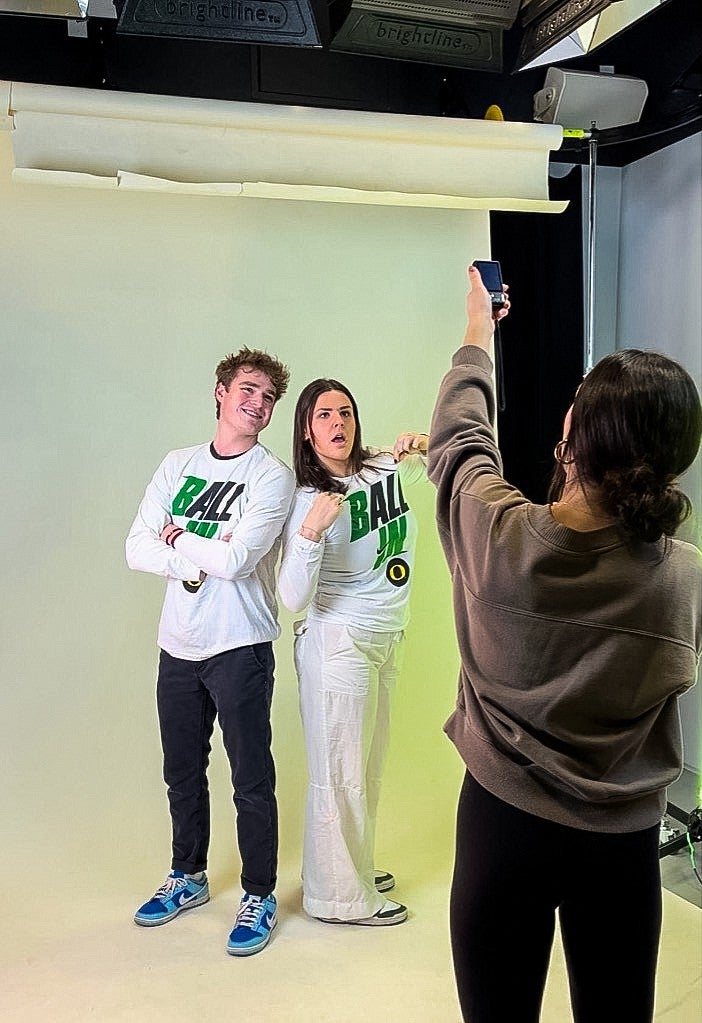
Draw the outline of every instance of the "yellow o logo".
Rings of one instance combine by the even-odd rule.
[[[410,573],[410,568],[406,561],[400,558],[393,558],[388,563],[386,570],[386,578],[393,586],[398,587],[406,585],[409,579]]]

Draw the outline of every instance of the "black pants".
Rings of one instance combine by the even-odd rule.
[[[229,760],[237,815],[237,834],[242,865],[241,884],[248,893],[264,896],[272,891],[276,883],[278,830],[274,764],[271,753],[270,711],[273,689],[274,658],[271,643],[262,643],[227,651],[203,661],[185,661],[161,651],[157,688],[157,702],[164,759],[164,777],[168,790],[173,836],[171,869],[193,873],[206,868],[210,833],[210,816],[207,771],[215,716],[219,720],[225,749]]]
[[[661,895],[659,861],[659,826],[628,834],[596,833],[565,827],[521,811],[490,795],[466,773],[458,806],[456,859],[451,897],[451,938],[458,994],[465,1023],[534,1023],[538,1022],[558,910],[568,974],[575,1023],[650,1023],[653,1017],[655,976],[661,920]]]

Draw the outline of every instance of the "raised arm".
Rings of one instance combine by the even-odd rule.
[[[453,355],[452,368],[441,383],[432,419],[428,465],[429,477],[438,489],[437,518],[441,533],[448,534],[453,499],[458,493],[477,498],[484,503],[500,502],[509,494],[516,493],[502,480],[502,464],[494,433],[495,401],[491,362],[489,354],[496,319],[502,319],[508,312],[509,304],[493,318],[490,298],[475,267],[468,267],[470,289],[466,302],[468,320],[462,347]]]

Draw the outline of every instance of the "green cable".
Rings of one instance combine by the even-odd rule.
[[[699,873],[695,862],[694,849],[694,845],[691,839],[690,835],[688,830],[686,837],[689,849],[691,864],[694,873],[698,881],[702,884],[702,878]]]

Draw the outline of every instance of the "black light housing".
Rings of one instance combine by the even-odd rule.
[[[521,10],[520,21],[523,28],[515,70],[522,69],[611,5],[620,0],[524,0]]]
[[[502,38],[504,29],[511,27],[516,19],[521,0],[352,0],[351,11],[332,41],[332,49],[439,65],[501,72],[503,61]]]
[[[328,45],[331,37],[330,21],[327,0],[125,0],[117,25],[117,34],[165,37],[313,48],[321,48]]]

